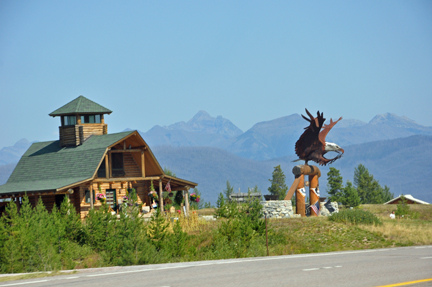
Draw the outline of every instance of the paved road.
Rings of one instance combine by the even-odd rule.
[[[0,286],[30,286],[34,287],[45,286],[136,286],[163,287],[226,286],[231,287],[250,286],[314,286],[378,286],[427,279],[431,279],[408,286],[432,286],[432,246],[422,246],[420,247],[410,247],[310,254],[224,260],[194,262],[93,269],[87,269],[78,273],[37,279],[2,282]]]

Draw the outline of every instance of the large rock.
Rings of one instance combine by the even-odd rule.
[[[293,211],[292,204],[291,200],[283,200],[281,201],[262,201],[261,204],[263,207],[263,214],[268,218],[290,218],[294,217]]]

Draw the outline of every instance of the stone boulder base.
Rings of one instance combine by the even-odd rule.
[[[270,200],[272,201],[262,201],[261,204],[263,207],[263,214],[268,218],[293,218],[294,216],[293,211],[292,204],[291,200],[274,201]]]

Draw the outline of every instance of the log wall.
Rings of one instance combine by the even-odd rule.
[[[141,177],[142,174],[139,166],[135,160],[131,153],[125,153],[127,152],[123,153],[123,159],[124,167],[125,177]]]
[[[107,134],[107,124],[95,123],[97,124],[86,124],[70,126],[60,126],[59,128],[60,142],[61,146],[77,146],[81,144],[92,135],[102,135]]]

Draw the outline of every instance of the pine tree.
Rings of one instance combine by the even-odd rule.
[[[218,217],[225,217],[226,215],[226,205],[224,195],[221,193],[220,192],[216,203],[216,208],[217,208],[215,212],[215,216]]]
[[[285,183],[285,176],[282,170],[280,165],[279,165],[275,167],[274,166],[274,170],[272,174],[272,179],[269,179],[270,183],[271,181],[271,186],[268,188],[269,192],[273,195],[278,195],[278,200],[282,200],[285,198],[288,188]]]
[[[233,185],[232,187],[230,183],[227,179],[226,185],[226,189],[224,190],[223,190],[225,197],[226,200],[230,200],[230,196],[233,192]]]
[[[148,235],[149,235],[152,242],[155,247],[157,252],[160,252],[165,244],[165,240],[166,240],[168,235],[168,231],[167,229],[169,225],[169,223],[161,212],[159,208],[158,208],[156,213],[153,217],[150,224],[148,231]]]
[[[383,192],[383,201],[386,202],[387,202],[394,198],[394,194],[390,192],[390,188],[386,185],[385,185],[382,194]]]
[[[393,198],[393,194],[391,194],[388,187],[382,188],[379,183],[376,179],[374,179],[373,175],[369,173],[368,169],[361,164],[355,169],[354,174],[354,183],[355,185],[362,204],[379,204],[389,200],[384,200],[390,197]]]
[[[347,181],[346,185],[343,189],[341,199],[342,204],[346,206],[353,207],[355,207],[359,205],[360,203],[360,198],[358,195],[357,191],[354,187],[350,181]]]
[[[329,200],[337,202],[342,202],[343,192],[344,194],[343,185],[343,180],[339,170],[335,168],[331,167],[328,173],[327,174],[327,192],[330,196]]]

